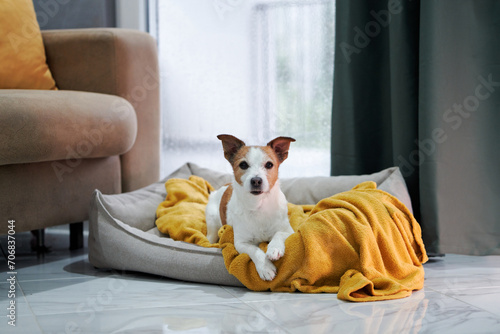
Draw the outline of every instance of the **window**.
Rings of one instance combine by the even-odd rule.
[[[280,169],[281,177],[330,175],[330,144],[334,38],[334,0],[313,1],[201,0],[178,1],[174,0],[150,2],[153,16],[151,31],[157,34],[161,77],[162,139],[162,176],[166,175],[187,161],[222,171],[231,171],[223,156],[221,143],[215,136],[222,133],[232,134],[252,145],[263,145],[277,136],[292,136],[298,141],[292,144],[288,160]]]

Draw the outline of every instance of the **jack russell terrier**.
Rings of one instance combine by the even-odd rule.
[[[266,280],[273,280],[276,275],[276,268],[272,262],[281,258],[285,252],[285,239],[294,232],[289,222],[288,215],[287,201],[279,186],[278,171],[279,166],[287,157],[290,144],[296,140],[288,137],[278,137],[271,141],[265,146],[247,146],[242,140],[230,135],[220,135],[216,137],[222,141],[225,158],[230,162],[234,172],[233,182],[211,193],[206,209],[207,237],[212,244],[218,241],[218,231],[221,226],[227,224],[233,227],[235,249],[240,253],[247,253],[252,260],[261,279]],[[258,246],[262,242],[269,241],[267,252],[263,252]]]

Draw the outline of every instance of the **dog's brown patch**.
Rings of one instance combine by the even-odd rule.
[[[220,203],[219,212],[221,220],[223,226],[227,224],[227,206],[230,199],[231,198],[233,189],[231,185],[229,184],[222,197]]]
[[[258,147],[263,150],[268,159],[267,159],[263,161],[264,165],[268,162],[272,162],[273,166],[272,168],[267,170],[267,177],[269,184],[269,188],[271,189],[275,184],[278,179],[278,170],[281,162],[280,161],[277,155],[273,149],[271,147],[267,146]]]
[[[230,162],[232,166],[234,174],[235,179],[238,184],[242,185],[241,177],[243,176],[246,171],[247,170],[244,170],[239,167],[240,163],[247,160],[246,156],[250,148],[249,146],[245,146],[241,148],[240,148],[233,158]]]

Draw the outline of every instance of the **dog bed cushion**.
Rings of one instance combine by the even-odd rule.
[[[89,223],[89,260],[96,268],[143,272],[181,280],[235,286],[244,285],[227,271],[221,249],[203,247],[193,244],[174,240],[161,233],[155,225],[157,208],[166,198],[165,181],[171,178],[182,178],[187,179],[192,175],[202,177],[216,189],[229,182],[232,175],[218,172],[189,163],[184,165],[165,179],[141,189],[128,193],[113,195],[104,195],[99,190],[95,191],[91,205]],[[411,201],[403,178],[397,166],[369,175],[295,178],[281,179],[281,187],[289,202],[295,204],[314,204],[325,198],[348,190],[365,181],[374,181],[377,185],[377,189],[385,191],[397,198],[411,211]]]
[[[208,247],[216,246],[221,248],[227,270],[248,288],[255,291],[278,291],[289,292],[298,291],[311,293],[320,292],[336,293],[339,299],[354,301],[373,301],[403,298],[424,287],[424,270],[422,264],[428,260],[421,236],[420,226],[404,204],[389,193],[376,189],[376,182],[369,181],[361,183],[352,189],[323,199],[315,205],[299,205],[288,203],[288,214],[291,226],[295,232],[286,239],[285,255],[273,264],[277,267],[277,275],[271,282],[260,279],[255,265],[247,253],[239,254],[235,247],[232,226],[226,225],[219,230],[220,242],[212,245],[206,236],[205,210],[212,187],[205,179],[192,175],[188,180],[176,178],[166,181],[167,199],[158,206],[156,224],[159,230],[174,239]],[[268,243],[263,241],[259,247],[266,253]]]

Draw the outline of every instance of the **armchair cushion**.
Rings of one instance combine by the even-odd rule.
[[[125,154],[121,155],[122,169],[122,183],[123,191],[129,191],[141,188],[159,179],[160,125],[159,96],[159,75],[156,42],[152,36],[136,30],[109,28],[51,30],[42,32],[48,63],[59,89],[92,92],[119,96],[130,102],[135,109],[138,120],[137,138],[133,147]]]
[[[5,0],[0,2],[0,89],[56,89],[56,85],[48,66],[46,62],[46,57],[42,37],[34,9],[33,4],[31,0]]]
[[[84,158],[99,158],[123,154],[129,150],[134,143],[137,132],[137,121],[135,111],[131,104],[123,98],[110,95],[84,92],[64,91],[22,90],[0,90],[0,99],[2,107],[0,111],[0,165],[62,160],[71,166]]]

